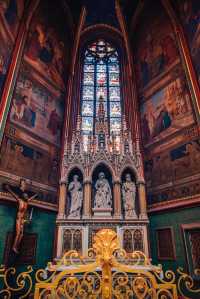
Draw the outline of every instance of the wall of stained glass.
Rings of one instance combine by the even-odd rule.
[[[85,140],[91,134],[95,134],[95,120],[98,110],[100,96],[103,97],[104,104],[104,108],[106,112],[110,134],[113,132],[117,135],[121,129],[121,102],[120,83],[119,60],[118,54],[115,48],[107,42],[103,40],[97,40],[97,41],[89,45],[85,51],[83,72],[82,89],[82,105],[81,109],[82,123],[82,131],[85,136]]]

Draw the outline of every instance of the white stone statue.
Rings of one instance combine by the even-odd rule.
[[[82,186],[78,179],[79,179],[78,175],[74,175],[73,177],[73,181],[69,184],[68,189],[71,195],[71,206],[69,214],[68,218],[69,217],[78,217],[79,219],[83,200],[83,195]]]
[[[95,186],[96,192],[95,197],[94,208],[110,208],[111,206],[112,195],[110,186],[108,181],[105,177],[105,174],[102,172],[100,172],[97,180]]]
[[[122,186],[122,194],[125,211],[125,216],[129,218],[137,218],[137,216],[135,210],[135,205],[136,191],[136,187],[135,183],[131,180],[131,176],[128,172],[128,174],[126,174],[125,179],[126,179]]]

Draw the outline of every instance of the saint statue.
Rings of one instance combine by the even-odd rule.
[[[97,208],[110,208],[111,206],[111,202],[112,198],[111,189],[108,181],[105,177],[105,174],[102,172],[100,172],[98,177],[99,177],[96,182],[95,187],[96,190],[94,207]]]
[[[16,230],[14,242],[12,248],[13,251],[18,254],[19,252],[19,248],[24,232],[24,225],[26,221],[26,215],[28,207],[28,203],[38,195],[36,194],[30,197],[28,197],[28,195],[26,191],[26,181],[23,179],[20,180],[20,185],[17,192],[14,192],[11,188],[10,186],[6,185],[6,188],[9,193],[16,199],[18,203],[18,207],[16,221]]]
[[[69,217],[80,217],[80,213],[82,205],[83,197],[82,185],[81,184],[78,179],[79,179],[78,175],[74,175],[73,178],[73,180],[69,185],[68,189],[70,193],[71,197],[71,206],[69,214]]]
[[[135,183],[131,180],[131,176],[128,172],[128,174],[126,174],[125,179],[126,179],[122,186],[122,196],[124,204],[125,211],[125,215],[128,217],[131,217],[136,218],[137,216],[135,210],[135,205],[136,191],[136,187]]]

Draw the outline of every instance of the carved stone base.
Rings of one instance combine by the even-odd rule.
[[[80,220],[80,215],[68,215],[67,218],[68,219],[72,220],[70,219],[79,220]]]
[[[111,217],[112,208],[94,208],[92,209],[94,216],[95,217],[102,218]]]
[[[57,220],[61,220],[66,218],[66,215],[64,214],[58,214],[57,216]]]
[[[135,211],[130,211],[126,213],[125,214],[125,219],[132,220],[137,220],[138,218],[137,213],[136,215]]]
[[[139,219],[144,220],[148,220],[148,217],[146,213],[142,213],[139,215]]]

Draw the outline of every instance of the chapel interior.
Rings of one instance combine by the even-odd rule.
[[[195,282],[200,282],[200,277],[194,269],[200,269],[200,0],[61,0],[55,1],[41,0],[0,0],[0,263],[6,269],[13,267],[19,271],[30,265],[34,271],[45,268],[49,262],[59,261],[66,251],[74,250],[84,257],[96,241],[95,236],[101,231],[112,231],[124,251],[129,254],[135,251],[141,252],[155,265],[161,265],[162,269],[175,271],[181,266]],[[190,296],[154,297],[141,291],[131,297],[110,295],[61,297],[35,297],[40,298],[200,298],[200,290]],[[1,283],[1,271],[0,267],[0,298],[34,298],[34,284],[25,297],[12,293],[10,297],[1,297],[1,291],[7,287]]]

